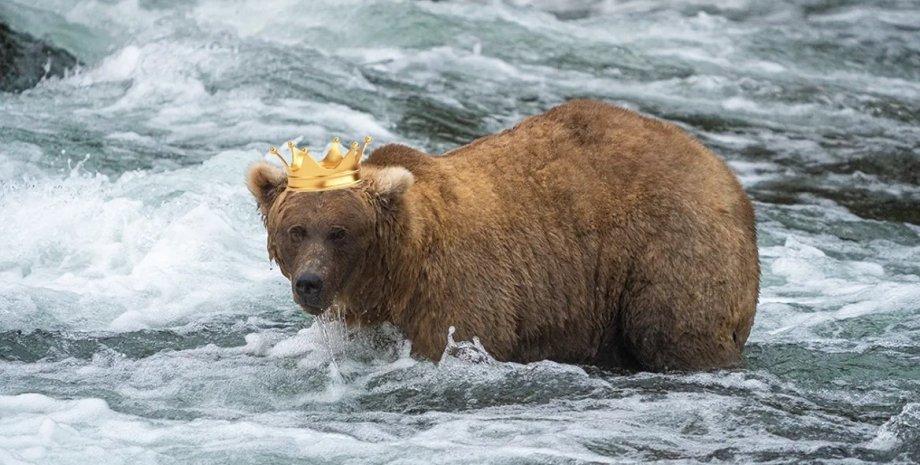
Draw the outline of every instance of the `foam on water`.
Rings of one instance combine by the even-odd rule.
[[[362,2],[274,2],[52,0],[36,4],[12,0],[0,5],[2,20],[69,48],[86,63],[78,72],[0,99],[0,463],[324,463],[540,463],[818,461],[918,461],[917,393],[920,389],[920,183],[916,176],[920,98],[914,6],[880,2],[814,5],[809,2],[628,1]],[[314,322],[291,303],[289,285],[267,259],[263,226],[241,179],[246,166],[261,157],[267,146],[292,138],[318,149],[331,135],[407,143],[439,153],[572,97],[596,97],[676,121],[727,158],[756,202],[763,274],[761,302],[748,348],[746,369],[696,374],[624,374],[547,362],[525,365],[498,362],[474,343],[445,339],[445,358],[437,364],[410,357],[411,346],[392,327],[351,333],[336,321]]]
[[[1,329],[60,328],[85,329],[130,329],[174,323],[190,316],[210,312],[240,311],[235,302],[252,301],[283,288],[265,256],[262,231],[248,194],[240,182],[239,166],[258,158],[258,154],[239,151],[221,153],[202,165],[161,173],[129,171],[114,178],[99,174],[89,175],[77,167],[64,178],[54,176],[7,184],[0,202],[6,220],[0,227],[3,242],[0,260],[3,268]]]

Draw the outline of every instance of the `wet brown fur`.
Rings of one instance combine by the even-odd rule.
[[[356,324],[393,323],[406,333],[416,354],[438,361],[444,349],[449,326],[456,327],[455,340],[477,337],[498,360],[529,362],[543,359],[645,370],[697,370],[738,365],[753,321],[758,293],[759,271],[753,208],[735,177],[720,159],[676,126],[598,101],[576,100],[525,120],[512,129],[482,138],[436,158],[403,145],[379,147],[363,165],[361,187],[320,193],[283,192],[283,175],[264,163],[250,170],[249,184],[265,217],[271,255],[290,279],[308,262],[320,263],[332,289],[325,303],[340,302],[348,309],[350,321]],[[292,247],[284,233],[293,223],[306,223],[320,237],[334,223],[350,230],[346,252],[320,242]]]

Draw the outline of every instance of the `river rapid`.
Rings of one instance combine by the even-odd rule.
[[[0,0],[0,20],[71,51],[84,65],[21,94],[0,93],[0,464],[446,463],[565,464],[628,462],[917,463],[920,454],[920,7],[912,1],[601,1],[361,2],[352,1]],[[678,123],[727,160],[755,202],[763,276],[761,298],[743,369],[689,374],[621,373],[547,362],[526,365],[496,362],[473,344],[451,343],[441,364],[410,358],[408,344],[391,328],[348,334],[335,321],[321,324],[295,308],[288,284],[266,257],[264,229],[242,178],[246,166],[291,137],[319,150],[332,135],[406,143],[437,154],[577,96],[601,99]]]

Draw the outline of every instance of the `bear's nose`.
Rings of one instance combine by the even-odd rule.
[[[322,279],[319,275],[312,273],[304,273],[298,277],[295,283],[295,289],[298,295],[305,304],[314,306],[318,306],[320,293],[323,284]]]

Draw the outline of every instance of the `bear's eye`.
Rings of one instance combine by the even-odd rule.
[[[327,239],[332,242],[336,243],[340,243],[344,241],[347,235],[346,229],[339,227],[333,227],[327,235]]]
[[[288,230],[288,234],[291,241],[295,243],[299,243],[299,242],[303,241],[306,236],[306,232],[304,228],[299,226],[293,226]]]

